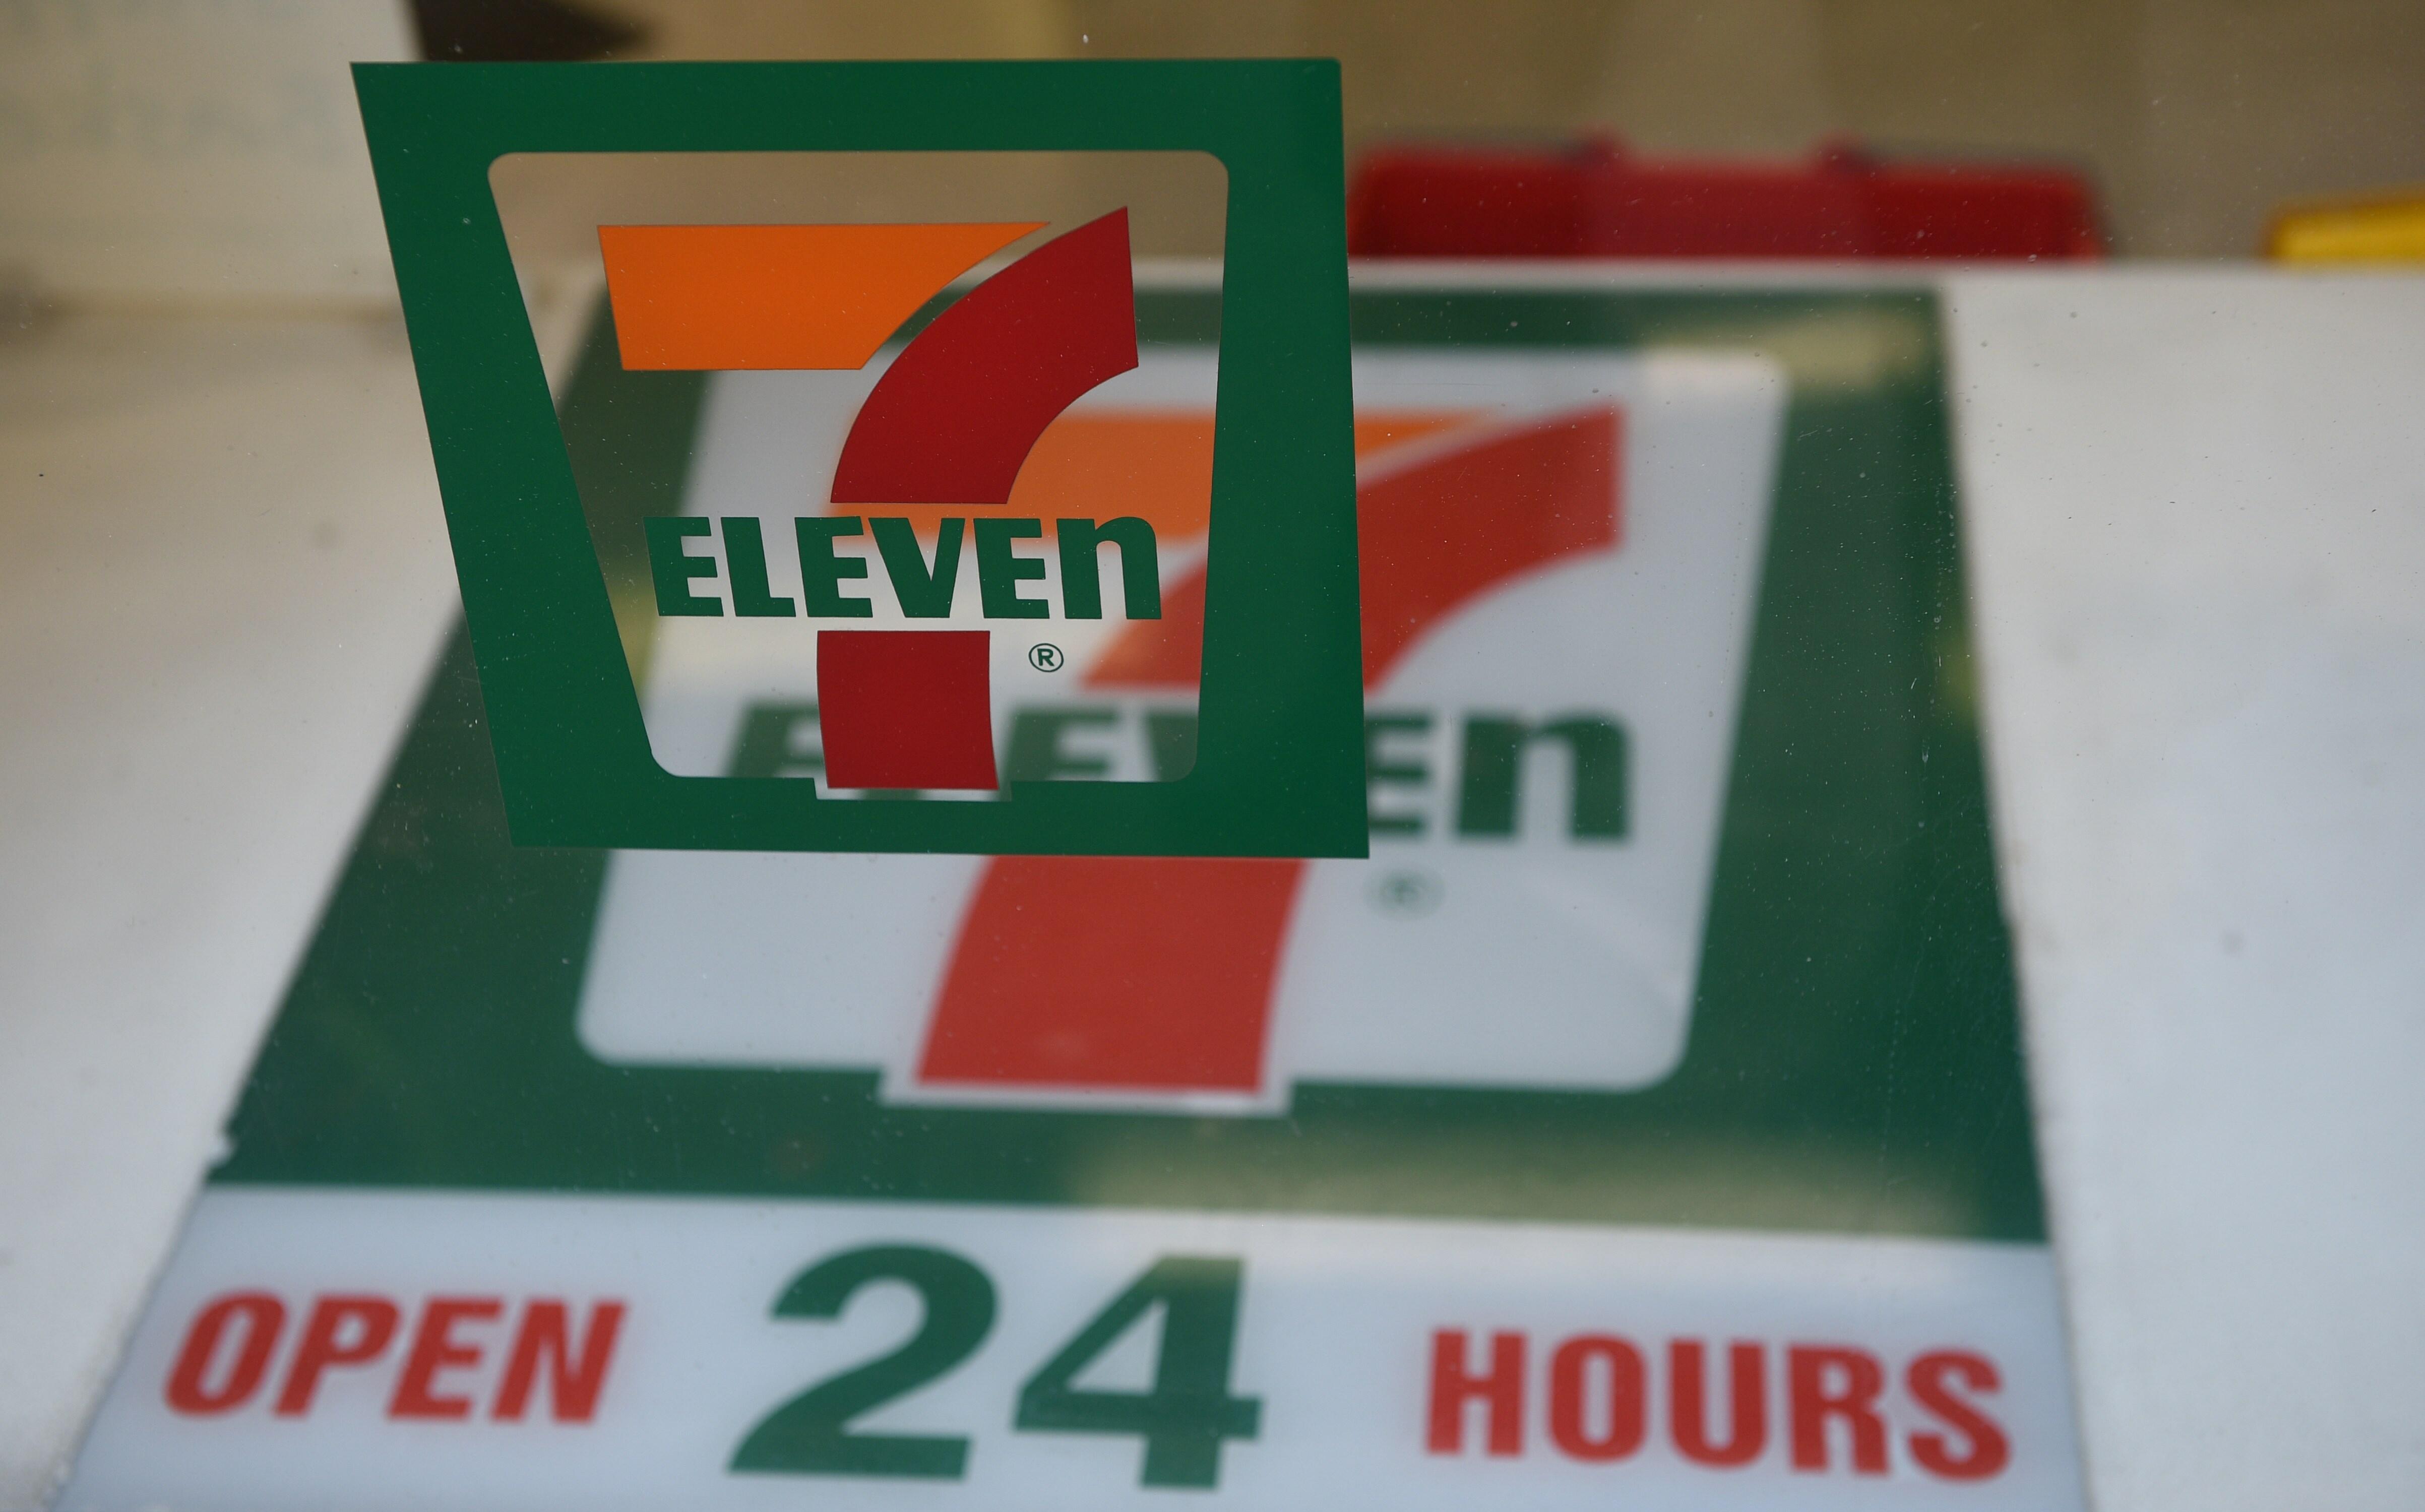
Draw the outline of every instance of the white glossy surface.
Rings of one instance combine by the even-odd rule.
[[[190,1198],[236,1087],[432,654],[454,596],[441,515],[400,324],[386,322],[69,319],[0,347],[0,1508],[36,1504],[61,1472]]]
[[[2411,1508],[2425,1504],[2425,1291],[2417,1280],[2425,1245],[2425,278],[2297,277],[2249,271],[1960,278],[1949,286],[1960,452],[2007,908],[2015,922],[2056,1243],[2072,1321],[2092,1492],[2104,1509]]]

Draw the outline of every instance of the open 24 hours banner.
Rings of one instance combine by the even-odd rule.
[[[92,1432],[64,1504],[74,1507],[2050,1507],[2080,1504],[2070,1397],[1984,809],[1934,298],[1895,289],[1676,289],[1589,280],[1518,289],[1435,276],[1362,283],[1353,300],[1370,861],[610,852],[511,845],[468,649],[451,642],[257,1065],[214,1173]],[[784,542],[823,505],[847,418],[881,374],[633,371],[604,320],[562,407],[563,429],[659,763],[671,771],[797,780],[854,802],[995,802],[984,792],[847,791],[829,781],[807,619],[738,611],[812,591]],[[865,602],[868,629],[918,613],[990,629],[990,750],[1003,782],[1167,780],[1190,761],[1219,303],[1217,284],[1178,278],[1138,288],[1139,363],[1054,421],[1010,497],[1017,515],[1151,525],[1151,584],[1105,553],[1094,617],[1075,617],[1049,533],[996,552],[1044,610],[989,627],[974,551],[948,560],[939,514],[884,542],[817,524],[811,571]]]

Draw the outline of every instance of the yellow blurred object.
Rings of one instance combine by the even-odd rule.
[[[2305,201],[2276,212],[2266,236],[2266,254],[2273,260],[2292,262],[2425,262],[2425,185],[2395,192],[2333,201]]]

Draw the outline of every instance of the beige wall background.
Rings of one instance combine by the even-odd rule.
[[[590,0],[584,8],[623,16],[647,29],[633,57],[986,57],[1321,55],[1342,60],[1349,150],[1393,135],[1535,138],[1610,130],[1646,153],[1794,156],[1827,136],[1852,135],[1888,153],[2055,159],[2085,169],[2096,182],[2117,253],[2137,257],[2251,256],[2272,209],[2287,200],[2425,181],[2425,0]]]

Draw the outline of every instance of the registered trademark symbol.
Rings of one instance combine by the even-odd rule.
[[[1053,672],[1060,670],[1065,664],[1065,655],[1061,649],[1053,644],[1047,642],[1035,645],[1028,653],[1028,659],[1033,667],[1041,671]]]
[[[1405,917],[1424,917],[1439,906],[1444,890],[1440,878],[1424,872],[1408,870],[1386,873],[1372,884],[1371,894],[1373,904],[1384,912]]]

